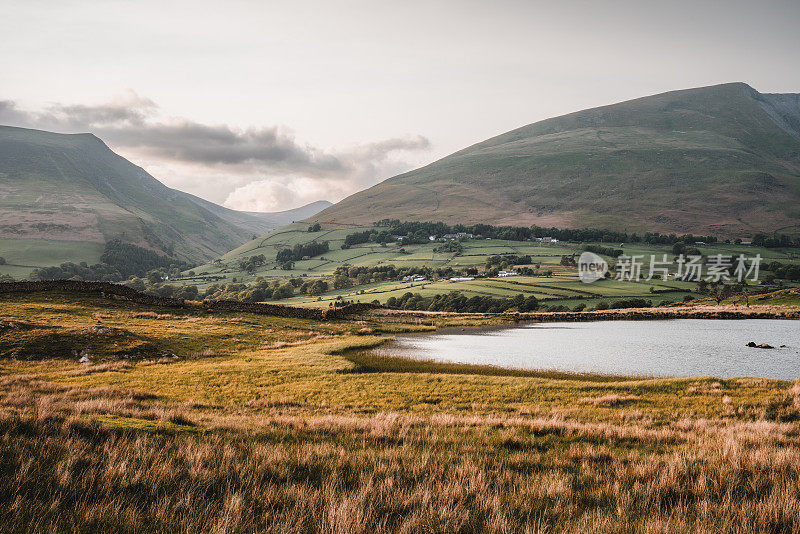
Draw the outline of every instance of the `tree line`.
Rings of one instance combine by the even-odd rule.
[[[100,258],[100,262],[91,266],[84,262],[77,263],[65,262],[57,266],[37,268],[33,270],[30,277],[34,280],[63,280],[72,279],[77,280],[118,282],[134,276],[144,277],[150,272],[158,270],[170,273],[177,273],[190,267],[189,263],[173,258],[159,255],[153,251],[115,239],[107,242]]]
[[[276,256],[276,262],[283,264],[301,260],[305,257],[314,257],[325,253],[329,251],[329,242],[327,241],[319,242],[313,241],[308,243],[295,245],[291,248],[281,249]]]
[[[540,307],[536,297],[519,294],[512,298],[495,298],[488,296],[479,296],[467,297],[458,291],[453,291],[446,294],[438,294],[429,297],[425,297],[418,293],[407,292],[400,297],[390,297],[387,301],[386,305],[391,308],[409,310],[442,311],[465,313],[499,313],[514,309],[521,312],[534,311]]]
[[[526,241],[535,238],[552,237],[563,241],[584,242],[606,242],[664,244],[673,244],[677,242],[692,243],[697,242],[714,243],[718,242],[717,237],[688,234],[663,234],[656,232],[646,232],[642,234],[621,232],[604,229],[561,229],[553,227],[547,228],[534,225],[529,227],[511,226],[497,226],[486,224],[465,225],[461,224],[451,225],[440,222],[401,221],[394,219],[384,219],[374,224],[379,227],[385,227],[388,234],[406,237],[415,242],[427,242],[430,235],[441,236],[447,234],[468,233],[478,237],[514,241]]]
[[[793,238],[784,234],[776,235],[771,235],[764,233],[756,233],[752,240],[752,245],[761,246],[767,248],[796,248],[800,247],[800,237]]]

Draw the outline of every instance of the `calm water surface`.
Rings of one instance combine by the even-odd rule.
[[[681,319],[657,321],[616,321],[573,323],[539,323],[499,330],[447,330],[430,334],[397,336],[397,341],[374,350],[381,353],[447,362],[482,364],[525,369],[550,369],[574,372],[654,376],[713,376],[721,378],[752,376],[785,379],[800,378],[800,321],[786,320],[715,320]],[[773,350],[745,347],[748,341],[773,345]]]

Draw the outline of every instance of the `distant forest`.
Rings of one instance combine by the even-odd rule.
[[[714,243],[718,242],[718,237],[687,234],[662,234],[655,232],[647,232],[643,234],[621,232],[599,229],[569,229],[547,228],[536,226],[525,227],[517,226],[495,226],[486,224],[464,225],[449,225],[439,222],[421,222],[384,219],[376,223],[376,226],[387,228],[384,235],[393,236],[402,236],[404,243],[421,243],[428,242],[431,235],[441,236],[449,234],[467,233],[482,238],[516,241],[525,241],[537,238],[551,237],[562,241],[583,242],[632,243],[665,244],[673,244],[678,242],[691,243],[697,242]],[[353,234],[350,243],[363,242],[365,234],[370,235],[368,231]],[[377,236],[383,236],[384,232],[373,232]],[[344,242],[348,243],[349,235]]]
[[[525,241],[537,238],[551,237],[562,241],[581,242],[632,243],[663,244],[671,245],[678,243],[693,244],[697,242],[712,244],[720,241],[716,236],[649,232],[641,234],[599,229],[573,229],[545,228],[534,225],[529,227],[515,226],[495,226],[486,224],[464,225],[450,225],[440,222],[422,222],[385,219],[374,224],[387,230],[356,232],[345,237],[345,245],[351,246],[356,244],[368,242],[387,242],[396,240],[399,235],[403,244],[411,244],[428,242],[431,235],[439,236],[462,233],[471,234],[477,237],[514,241]],[[759,233],[753,236],[751,244],[768,248],[791,247],[800,247],[800,237],[793,238],[782,234],[771,235]],[[732,242],[739,244],[742,240],[738,239]]]
[[[291,248],[282,249],[277,253],[276,260],[279,263],[284,263],[301,260],[305,257],[312,257],[317,256],[329,251],[329,245],[328,241],[320,242],[313,241],[305,244],[298,244]]]
[[[125,280],[133,276],[144,277],[149,272],[154,270],[171,271],[180,271],[190,268],[189,264],[174,258],[159,255],[153,251],[115,239],[107,242],[99,263],[90,266],[85,261],[78,264],[70,262],[63,263],[59,266],[45,267],[33,270],[31,278],[35,280],[73,279],[84,280],[95,280],[113,282]]]

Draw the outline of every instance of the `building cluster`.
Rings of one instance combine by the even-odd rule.
[[[475,236],[471,233],[460,232],[458,233],[451,233],[442,235],[440,238],[447,241],[451,241],[459,239],[471,239]],[[436,241],[440,237],[436,235],[430,235],[429,238],[430,241]]]

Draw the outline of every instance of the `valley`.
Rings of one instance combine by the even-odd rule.
[[[273,213],[235,211],[165,185],[93,136],[0,126],[0,513],[0,532],[330,532],[354,534],[402,532],[797,532],[800,524],[800,391],[797,326],[800,315],[800,96],[762,93],[740,82],[658,94],[544,120],[504,133],[350,195],[334,205],[324,200]],[[339,152],[302,146],[280,128],[247,129],[176,122],[162,131],[167,147],[175,129],[190,128],[191,150],[168,152],[173,160],[198,155],[213,171],[233,173],[246,206],[270,206],[327,191],[339,194],[382,169],[397,169],[390,152],[428,145],[428,141],[392,139]],[[114,109],[138,127],[165,128],[139,111]]]
[[[219,261],[194,268],[171,280],[173,285],[194,284],[203,292],[213,285],[222,286],[229,284],[251,286],[259,281],[284,284],[293,279],[305,284],[315,280],[324,280],[329,288],[320,294],[291,296],[281,302],[293,305],[326,306],[344,301],[386,303],[391,298],[397,299],[409,292],[427,297],[457,291],[468,297],[512,298],[520,294],[535,297],[542,305],[570,308],[582,305],[587,308],[624,299],[639,298],[651,301],[653,305],[680,301],[687,297],[702,298],[696,283],[672,279],[628,281],[608,279],[590,284],[580,282],[576,265],[562,265],[562,257],[578,256],[590,245],[615,248],[620,243],[547,243],[490,239],[459,239],[461,251],[443,251],[448,242],[439,241],[417,244],[402,244],[398,242],[358,244],[346,249],[341,248],[347,236],[359,232],[382,232],[387,228],[370,226],[338,228],[334,225],[326,225],[317,232],[309,232],[306,224],[296,223],[248,243],[221,257]],[[700,246],[703,257],[718,255],[760,255],[764,264],[774,261],[800,266],[800,255],[792,248],[767,249],[763,247],[720,243]],[[398,278],[373,282],[368,274],[359,282],[358,277],[347,282],[348,287],[335,288],[336,272],[346,271],[350,268],[386,268],[390,267],[430,272],[425,280],[404,282]],[[535,275],[485,278],[466,275],[468,269],[483,273],[488,258],[505,255],[529,256]],[[328,242],[330,250],[318,256],[293,262],[290,270],[283,269],[276,259],[278,251],[312,242]],[[673,246],[642,243],[625,243],[622,248],[628,255],[673,257]],[[264,255],[264,263],[249,272],[241,269],[240,262],[257,255]],[[445,276],[438,276],[432,271],[450,269],[454,272]],[[454,282],[449,279],[458,276],[474,279]],[[613,266],[614,258],[605,257]]]

